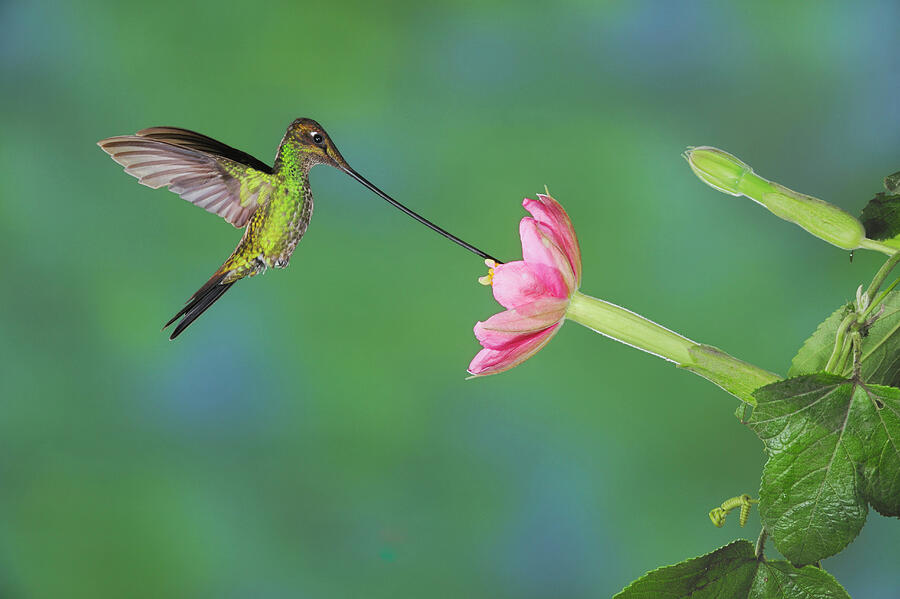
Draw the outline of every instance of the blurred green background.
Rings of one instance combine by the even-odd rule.
[[[317,212],[289,268],[240,284],[175,343],[158,329],[230,253],[241,232],[170,193],[142,188],[94,145],[97,139],[159,124],[190,127],[270,161],[289,121],[303,115],[322,121],[351,165],[394,196],[489,253],[515,259],[522,197],[549,187],[573,217],[584,252],[584,291],[633,309],[679,332],[782,374],[804,338],[878,268],[880,257],[858,251],[855,260],[745,201],[714,192],[695,179],[679,154],[686,145],[713,144],[735,153],[768,177],[858,213],[885,175],[900,168],[898,3],[668,2],[451,3],[285,2],[244,4],[160,0],[151,3],[8,1],[0,3],[0,253],[4,258],[0,303],[0,597],[107,597],[605,597],[652,568],[707,552],[739,536],[755,539],[759,525],[712,527],[705,512],[728,496],[756,491],[764,459],[760,442],[731,415],[737,401],[701,379],[570,323],[537,357],[504,375],[466,382],[465,367],[478,348],[471,326],[499,309],[476,278],[485,272],[480,260],[424,229],[334,169],[312,171]],[[896,597],[898,522],[873,514],[858,540],[824,565],[857,597]]]

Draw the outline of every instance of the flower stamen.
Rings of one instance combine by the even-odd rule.
[[[478,278],[478,282],[483,285],[488,286],[492,285],[493,281],[494,269],[497,265],[495,261],[491,259],[485,259],[485,265],[488,266],[489,270],[487,275]]]

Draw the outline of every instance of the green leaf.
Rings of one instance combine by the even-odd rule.
[[[738,540],[709,554],[652,571],[635,581],[614,597],[614,599],[710,599],[717,598],[740,599],[808,599],[812,597],[824,599],[849,599],[849,595],[831,575],[819,568],[808,566],[798,570],[785,561],[773,562],[758,560],[754,554],[753,544],[745,540]]]
[[[900,247],[900,196],[879,192],[863,209],[860,218],[868,238],[880,241],[893,247]],[[889,184],[890,177],[885,179],[885,186]]]
[[[888,176],[884,178],[884,186],[887,191],[892,194],[897,194],[900,190],[900,172],[898,172]]]
[[[788,562],[781,560],[760,563],[754,586],[751,590],[749,597],[762,599],[774,598],[833,599],[843,598],[850,599],[849,595],[833,576],[824,570],[813,566],[806,566],[800,569],[795,568]]]
[[[738,540],[709,554],[649,572],[632,583],[613,598],[617,599],[703,597],[738,597],[742,593],[746,596],[752,586],[759,564],[754,554],[753,544],[745,540]]]
[[[760,492],[760,516],[777,549],[795,565],[810,564],[840,551],[856,537],[865,522],[869,503],[883,515],[900,516],[900,389],[866,384],[825,373],[819,373],[786,380],[759,389],[755,394],[758,402],[748,424],[765,444],[769,458],[764,468]]]
[[[884,311],[868,331],[862,345],[861,379],[872,383],[900,387],[900,292],[894,291],[887,295],[883,303]],[[835,335],[842,320],[849,311],[849,306],[843,306],[830,315],[804,344],[794,358],[787,376],[791,377],[823,371],[833,350]],[[853,364],[848,362],[844,370],[839,375],[850,376]]]
[[[833,350],[836,334],[840,324],[852,308],[850,304],[845,304],[836,310],[822,322],[818,326],[815,332],[806,340],[793,359],[787,377],[794,377],[804,374],[810,374],[823,371]]]

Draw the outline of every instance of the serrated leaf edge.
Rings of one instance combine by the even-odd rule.
[[[686,559],[676,563],[658,567],[652,570],[647,571],[624,587],[620,592],[614,595],[612,599],[618,599],[632,587],[653,575],[670,568],[685,565],[696,560],[701,560],[710,557],[719,552],[743,545],[745,545],[749,555],[748,561],[756,560],[754,553],[754,547],[752,543],[745,539],[738,539],[702,555]]]

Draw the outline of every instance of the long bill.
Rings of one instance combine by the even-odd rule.
[[[486,260],[493,260],[499,264],[503,261],[501,261],[455,236],[437,225],[403,205],[378,188],[354,170],[348,166],[341,165],[340,169],[389,203],[414,219],[462,247]]]

